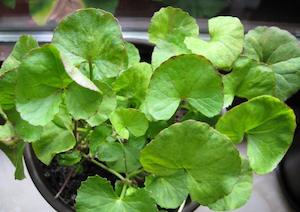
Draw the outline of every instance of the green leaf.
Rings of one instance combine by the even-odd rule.
[[[181,55],[170,59],[159,67],[154,73],[151,79],[145,101],[142,107],[145,113],[150,115],[156,120],[169,120],[176,111],[182,100],[185,101],[198,111],[209,117],[214,116],[221,112],[223,101],[223,97],[222,78],[215,70],[211,63],[203,57],[190,54],[192,55]]]
[[[10,160],[15,167],[15,179],[20,180],[24,179],[25,177],[23,163],[23,154],[25,146],[25,143],[23,142],[19,142],[15,145],[11,146],[6,146],[4,143],[3,145],[0,141],[0,150],[2,150]]]
[[[140,168],[141,166],[139,159],[140,159],[140,151],[144,146],[146,141],[145,137],[135,137],[131,136],[128,140],[127,142],[119,143],[120,144],[122,148],[122,153],[120,158],[119,152],[115,155],[119,157],[116,161],[108,163],[109,167],[119,172],[124,173],[132,172]]]
[[[82,119],[85,120],[93,126],[98,125],[105,121],[116,106],[116,100],[111,102],[111,96],[106,95],[106,99],[98,92],[82,87],[76,83],[72,83],[67,89],[65,93],[65,102],[69,112],[76,120]]]
[[[211,204],[220,198],[230,193],[238,179],[241,169],[241,161],[238,151],[229,139],[224,135],[213,129],[207,124],[191,120],[177,123],[160,132],[153,141],[146,146],[142,151],[140,160],[145,170],[158,176],[168,176],[173,175],[179,171],[184,171],[187,178],[187,186],[190,194],[193,200],[198,202],[203,205]]]
[[[112,131],[111,127],[105,125],[101,125],[101,126],[96,127],[91,135],[89,140],[90,154],[95,157],[99,159],[100,161],[113,162],[118,160],[122,158],[123,156],[123,149],[121,144],[111,137],[112,133]]]
[[[151,175],[147,176],[145,182],[145,188],[155,200],[158,205],[163,208],[174,208],[174,209],[180,206],[183,201],[187,198],[188,194],[189,193],[186,184],[187,186],[187,180],[184,172],[179,172],[171,176],[163,177],[159,177]]]
[[[89,7],[102,9],[109,12],[114,13],[118,5],[119,1],[120,0],[82,0],[83,3],[86,8]]]
[[[56,122],[54,121],[48,124],[44,127],[43,132],[40,139],[32,144],[34,151],[36,155],[44,164],[49,165],[55,155],[59,153],[65,152],[72,149],[75,145],[76,144],[76,140],[71,130],[64,127],[64,126],[56,124]],[[59,118],[57,117],[54,119],[56,120]]]
[[[6,6],[12,9],[14,9],[16,4],[16,0],[2,0],[2,3]]]
[[[58,2],[58,0],[29,0],[29,11],[34,21],[39,25],[44,25],[47,21],[49,17],[55,8]]]
[[[9,145],[13,144],[15,135],[15,132],[13,127],[10,122],[6,122],[4,125],[0,125],[0,143],[2,143],[6,145]]]
[[[139,63],[141,58],[140,57],[139,51],[135,46],[134,44],[127,42],[125,42],[125,46],[128,56],[128,67],[129,67],[138,63]]]
[[[73,151],[64,153],[58,155],[57,160],[58,160],[58,164],[61,166],[71,166],[76,164],[80,162],[82,158],[81,153],[77,150]]]
[[[113,87],[117,94],[126,97],[135,103],[139,106],[144,99],[146,94],[147,89],[149,85],[150,79],[152,75],[152,70],[151,66],[147,63],[137,63],[125,71],[121,73],[121,74],[114,83]]]
[[[197,37],[199,34],[199,28],[195,19],[185,12],[180,9],[171,7],[166,7],[155,13],[151,20],[148,32],[149,32],[149,41],[157,45],[153,51],[152,60],[152,65],[156,68],[163,62],[173,56],[174,56],[191,52],[185,47],[184,41],[186,37]]]
[[[37,42],[32,36],[26,35],[22,35],[16,43],[11,53],[8,57],[3,63],[0,70],[0,75],[2,75],[7,72],[17,69],[17,68],[20,64],[29,51],[30,51],[33,49],[38,47],[38,43]]]
[[[300,87],[300,46],[298,40],[293,35],[286,31],[280,29],[276,27],[258,27],[246,33],[245,40],[244,55],[258,62],[258,63],[262,63],[268,66],[272,69],[275,74],[276,80],[276,91],[275,95],[282,100],[285,100],[298,91]]]
[[[245,204],[249,199],[251,195],[252,187],[253,176],[252,171],[247,160],[243,159],[242,162],[242,170],[239,178],[237,183],[235,184],[233,189],[230,194],[220,199],[214,203],[207,206],[215,211],[222,211],[233,210],[239,208]]]
[[[19,39],[15,45],[11,53],[5,61],[4,61],[0,70],[0,104],[4,110],[12,109],[14,107],[15,103],[15,94],[16,74],[17,76],[16,71],[22,61],[27,53],[33,49],[38,47],[38,43],[30,36],[22,35]]]
[[[50,122],[59,111],[59,107],[62,101],[62,95],[63,91],[71,81],[64,69],[64,67],[60,59],[59,53],[53,45],[46,45],[42,47],[31,51],[31,52],[22,62],[18,69],[16,92],[16,106],[18,111],[23,119],[33,125],[45,125]]]
[[[86,181],[82,183],[80,189],[79,187],[78,194],[76,200],[76,211],[81,212],[92,212],[96,211],[125,212],[153,212],[157,211],[154,201],[144,189],[140,189],[130,195],[128,195],[123,198],[119,197],[113,189],[111,185],[107,180],[102,178],[98,176],[92,176],[94,177],[89,177]]]
[[[9,121],[13,124],[16,135],[21,139],[26,142],[33,142],[38,140],[41,136],[43,128],[40,126],[34,126],[30,124],[26,121],[21,118],[19,113],[14,109],[7,111],[6,111],[8,118]]]
[[[243,49],[244,34],[244,30],[243,26],[238,18],[232,17],[220,16],[213,18],[209,19],[208,24],[209,32],[211,36],[210,41],[205,41],[194,37],[190,37],[185,39],[185,43],[188,49],[190,49],[193,53],[197,54],[202,55],[210,60],[216,68],[222,69],[229,70],[233,63],[238,57],[241,53]]]
[[[232,72],[228,74],[223,77],[224,91],[224,107],[230,106],[235,96],[250,99],[262,95],[275,95],[275,76],[272,70],[267,66],[263,64],[259,64],[252,60],[245,57],[241,57],[234,63]]]
[[[53,44],[58,47],[63,56],[68,58],[68,59],[75,67],[80,67],[80,71],[92,80],[100,80],[108,78],[116,77],[120,71],[125,69],[127,66],[127,54],[122,36],[120,27],[116,19],[111,14],[99,9],[82,9],[84,10],[79,10],[63,19],[58,25],[53,36]]]
[[[148,121],[143,113],[135,109],[130,108],[126,109],[125,108],[121,108],[116,110],[111,114],[110,120],[113,126],[116,131],[122,138],[127,139],[128,139],[130,134],[131,134],[137,137],[141,136],[145,134],[148,128]]]
[[[226,135],[231,139],[233,143],[240,143],[245,135],[247,141],[247,153],[250,163],[251,168],[258,174],[265,174],[272,171],[282,159],[292,142],[296,125],[294,111],[277,98],[269,96],[261,96],[252,99],[235,107],[229,111],[222,117],[219,120],[216,126],[217,130]]]

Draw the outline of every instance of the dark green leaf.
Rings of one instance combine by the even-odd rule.
[[[89,7],[102,9],[109,12],[114,13],[118,5],[119,1],[120,0],[82,0],[82,3],[83,1],[85,7]]]
[[[78,151],[77,150],[73,151],[64,153],[58,155],[57,160],[58,160],[58,164],[61,166],[71,166],[76,164],[80,162],[82,158],[81,153]]]
[[[35,22],[39,25],[44,25],[47,21],[52,12],[55,8],[56,4],[57,4],[58,0],[29,0],[29,10],[32,17]]]

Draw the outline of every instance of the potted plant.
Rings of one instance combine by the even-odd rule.
[[[149,41],[155,44],[151,64],[140,62],[138,51],[133,45],[123,40],[121,30],[116,19],[111,14],[99,9],[87,9],[79,10],[63,19],[58,25],[54,33],[52,43],[41,46],[30,36],[22,36],[1,68],[0,95],[1,113],[6,122],[1,127],[1,148],[8,156],[16,167],[16,179],[23,179],[22,157],[25,144],[30,143],[37,158],[47,167],[52,167],[48,174],[54,176],[52,170],[69,170],[56,196],[59,197],[72,177],[85,176],[77,192],[75,207],[76,211],[157,211],[163,209],[175,209],[182,212],[188,199],[215,210],[231,210],[245,205],[251,194],[253,173],[264,174],[273,171],[291,145],[296,125],[294,112],[283,101],[299,89],[299,62],[300,48],[296,39],[286,31],[273,27],[259,27],[250,31],[244,37],[244,29],[239,19],[232,17],[216,17],[209,20],[210,41],[199,39],[199,28],[195,19],[179,9],[167,7],[154,14],[149,29]],[[230,106],[235,96],[244,98],[248,100],[225,112],[224,108]],[[236,146],[244,140],[247,142],[247,155],[241,155]],[[87,167],[92,164],[96,167],[95,176],[86,177]],[[35,159],[27,154],[28,165]]]

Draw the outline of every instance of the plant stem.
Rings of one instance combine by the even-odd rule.
[[[80,132],[87,132],[88,130],[89,129],[83,128],[81,128],[77,127],[77,131]]]
[[[130,183],[132,182],[128,179],[124,177],[120,174],[119,173],[112,169],[111,169],[105,165],[98,161],[94,159],[83,153],[82,152],[83,157],[84,157],[91,162],[105,170],[113,174],[121,180],[128,183]]]
[[[92,61],[90,60],[88,60],[89,66],[90,80],[93,80],[93,70]]]
[[[184,208],[186,201],[186,199],[185,199],[179,208],[177,212],[182,212]]]
[[[67,184],[73,175],[75,171],[73,168],[68,174],[62,186],[58,192],[55,196],[55,199],[57,199],[63,191],[65,188]]]
[[[128,185],[125,183],[123,186],[120,197],[120,199],[123,199],[126,193],[126,192]]]
[[[134,171],[128,174],[128,178],[131,178],[143,172],[144,170],[142,167],[141,169]]]

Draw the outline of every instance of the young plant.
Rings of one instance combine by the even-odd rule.
[[[244,40],[243,24],[235,17],[217,17],[209,20],[210,41],[199,39],[199,28],[195,19],[179,9],[168,7],[162,9],[153,16],[149,29],[149,41],[155,44],[151,65],[140,61],[138,50],[131,44],[123,40],[119,24],[111,14],[97,9],[86,9],[75,12],[60,22],[54,33],[52,43],[39,47],[31,36],[22,36],[1,68],[0,95],[1,113],[6,122],[0,129],[1,147],[16,167],[16,179],[23,178],[22,156],[25,143],[30,143],[40,161],[47,165],[56,159],[61,166],[81,166],[84,161],[89,161],[114,175],[118,180],[113,184],[103,176],[92,176],[82,183],[77,193],[76,211],[138,211],[156,211],[160,208],[182,210],[188,196],[193,200],[214,210],[231,210],[245,205],[251,194],[253,173],[264,174],[271,172],[281,160],[292,142],[296,125],[294,113],[283,101],[299,89],[300,63],[300,47],[295,38],[287,32],[274,27],[259,27],[247,33]],[[234,96],[250,99],[224,113],[224,108],[232,103]],[[247,141],[247,155],[241,155],[235,145]]]

